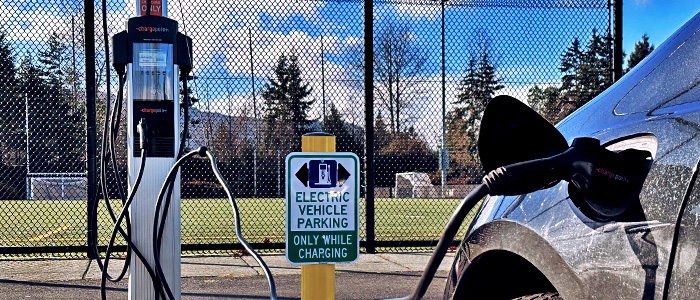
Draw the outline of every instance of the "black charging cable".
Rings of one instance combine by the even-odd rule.
[[[230,187],[225,179],[219,171],[214,155],[203,146],[198,149],[184,154],[189,128],[189,96],[188,85],[189,73],[192,69],[188,66],[182,66],[180,79],[183,83],[183,115],[184,125],[176,161],[169,172],[162,186],[156,203],[153,221],[153,232],[152,241],[153,245],[154,267],[157,279],[166,291],[170,290],[169,285],[165,276],[160,259],[160,249],[170,206],[172,202],[172,192],[175,184],[175,180],[180,167],[189,159],[197,155],[210,161],[210,166],[216,177],[226,193],[234,214],[234,224],[236,237],[243,246],[254,258],[265,273],[268,285],[270,291],[271,299],[277,299],[276,286],[271,272],[268,267],[259,255],[250,245],[242,235],[240,223],[240,215],[237,204]],[[173,299],[172,295],[168,294],[169,299]],[[156,300],[160,294],[156,292]]]
[[[174,299],[172,292],[169,288],[160,281],[156,273],[136,245],[131,241],[130,236],[125,233],[121,227],[121,222],[128,214],[129,208],[134,198],[136,192],[141,182],[146,161],[147,161],[147,151],[148,147],[147,126],[145,120],[141,119],[137,127],[140,139],[141,161],[137,177],[126,201],[123,206],[120,214],[116,221],[107,247],[104,264],[104,268],[102,272],[101,289],[102,299],[106,300],[106,292],[105,290],[109,260],[111,256],[111,248],[113,247],[117,234],[121,234],[129,245],[132,252],[139,258],[146,269],[153,282],[156,293],[163,296],[168,295],[170,299]],[[130,263],[126,260],[125,264]]]
[[[163,227],[164,221],[167,217],[168,209],[163,209],[163,215],[160,216],[161,206],[169,207],[170,197],[166,197],[166,191],[171,192],[171,186],[175,184],[175,180],[179,169],[185,161],[197,155],[210,161],[210,166],[216,177],[226,193],[234,214],[234,224],[236,237],[243,246],[254,258],[265,273],[270,293],[270,298],[274,300],[277,299],[276,285],[270,270],[258,253],[254,250],[243,236],[240,227],[240,215],[235,198],[230,187],[225,179],[219,171],[214,155],[205,146],[190,152],[181,157],[171,168],[162,186],[156,203],[153,232],[153,240],[154,250],[153,254],[155,259],[156,272],[164,286],[168,286],[167,281],[164,276],[159,258],[159,241],[162,237]],[[162,226],[155,226],[160,224]]]
[[[636,198],[646,175],[647,162],[651,154],[646,151],[630,149],[619,152],[610,151],[601,146],[599,140],[592,138],[576,138],[566,151],[546,158],[532,160],[504,166],[491,171],[483,178],[482,182],[465,197],[451,217],[415,290],[411,295],[399,299],[420,300],[427,290],[449,246],[466,216],[482,198],[488,195],[518,195],[531,193],[550,186],[554,183],[563,180],[569,181],[575,190],[595,211],[599,217],[605,218],[621,212],[613,208],[618,207],[623,210]]]
[[[450,245],[457,233],[463,221],[471,210],[476,206],[482,198],[488,195],[488,187],[484,184],[480,184],[472,190],[460,203],[448,222],[442,235],[423,273],[415,290],[411,295],[401,298],[395,298],[400,300],[409,299],[421,299],[427,290],[432,280]]]
[[[139,174],[133,188],[128,197],[125,197],[124,189],[117,166],[115,145],[119,130],[124,96],[124,89],[126,78],[125,66],[115,66],[119,77],[119,91],[112,110],[105,110],[105,117],[101,156],[101,188],[107,210],[114,224],[111,237],[107,246],[104,263],[99,255],[99,250],[95,244],[93,251],[98,254],[96,260],[102,273],[101,290],[101,298],[106,300],[106,281],[117,282],[123,279],[128,269],[132,253],[142,262],[150,276],[157,293],[164,295],[173,293],[163,287],[155,273],[143,254],[134,244],[131,239],[131,227],[128,213],[128,209],[132,201],[141,179],[144,165],[147,158],[147,140],[145,119],[141,121],[137,127],[141,142],[141,165],[139,169]],[[109,275],[108,268],[117,234],[121,235],[127,244],[127,254],[121,272],[115,277]],[[122,203],[122,209],[120,215],[116,216],[110,202],[109,192],[107,177],[110,162],[112,167],[113,174],[116,179],[118,193]],[[126,231],[120,226],[123,220],[126,226]],[[96,230],[93,234],[97,234]]]
[[[182,158],[186,147],[186,143],[189,133],[189,100],[188,81],[191,68],[189,65],[180,67],[180,79],[183,83],[183,100],[182,104],[183,112],[183,130],[177,155],[178,160]],[[167,188],[165,185],[168,181],[163,184],[167,189],[165,204],[163,209],[164,213],[164,217],[160,219],[160,223],[158,223],[159,218],[160,208],[157,206],[153,221],[154,236],[158,236],[154,241],[154,257],[159,257],[159,250],[162,244],[162,239],[165,227],[166,217],[169,210],[172,196],[172,191],[174,187],[174,183],[167,184]],[[161,282],[167,287],[167,280],[164,279],[160,259],[156,258],[155,261],[155,266],[156,270],[161,270],[157,274]],[[158,299],[158,295],[156,293],[156,300]]]
[[[110,160],[109,155],[114,153],[113,146],[113,133],[110,128],[115,128],[111,121],[114,117],[111,116],[109,102],[106,108],[105,115],[102,142],[100,165],[100,185],[101,191],[105,200],[107,210],[114,224],[117,218],[111,206],[109,199],[109,195],[107,181],[108,165],[110,161],[114,162],[114,160]],[[105,269],[102,262],[97,245],[96,243],[93,250],[96,255],[96,261],[101,272]],[[128,268],[128,264],[125,264],[118,276],[115,278],[108,276],[109,281],[119,281],[124,277]],[[117,106],[122,95],[124,80],[122,75],[120,74],[119,79],[120,91],[114,105]],[[120,181],[118,179],[118,191],[122,204],[126,201]],[[127,227],[127,234],[130,233],[130,226],[128,218],[126,221]],[[97,239],[97,228],[91,232]],[[97,216],[97,206],[95,206],[93,215]],[[119,178],[117,170],[115,172],[116,178]],[[131,256],[127,254],[127,262]],[[113,164],[114,169],[116,170],[116,164]]]

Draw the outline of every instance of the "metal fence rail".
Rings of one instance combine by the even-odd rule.
[[[300,135],[313,131],[326,131],[337,136],[337,151],[355,152],[363,161],[360,213],[362,247],[370,251],[416,251],[435,244],[454,207],[482,175],[475,149],[478,121],[485,105],[496,94],[508,94],[527,102],[555,122],[577,106],[559,103],[569,95],[564,75],[577,71],[563,68],[563,61],[575,43],[583,50],[591,48],[607,83],[612,83],[613,51],[620,38],[612,39],[612,8],[607,0],[565,1],[526,0],[476,1],[389,0],[373,2],[373,31],[365,35],[364,1],[261,1],[168,0],[169,17],[178,21],[181,31],[194,39],[194,72],[190,84],[192,100],[187,149],[206,146],[215,152],[222,171],[240,201],[244,234],[257,249],[284,249],[284,159],[288,152],[300,151]],[[116,96],[117,84],[113,69],[108,75],[103,37],[122,31],[126,20],[135,14],[134,2],[106,0],[107,31],[102,30],[102,1],[6,1],[0,4],[2,23],[0,39],[0,134],[0,255],[45,255],[80,257],[87,255],[87,211],[105,196],[95,189],[100,170],[95,163],[100,152],[105,106]],[[240,250],[233,230],[233,221],[224,194],[204,160],[192,160],[182,168],[182,249],[187,253]],[[106,245],[111,224],[103,204],[98,204],[98,245]],[[119,136],[119,171],[126,186],[125,128]],[[371,90],[365,76],[365,46],[371,41],[373,52]],[[110,198],[116,196],[115,176],[110,176]],[[365,166],[372,166],[369,181]]]

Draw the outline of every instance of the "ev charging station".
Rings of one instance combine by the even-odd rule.
[[[150,147],[142,183],[135,196],[130,212],[133,230],[132,240],[143,252],[149,254],[153,252],[152,237],[154,209],[161,183],[165,180],[170,167],[174,164],[179,138],[179,106],[176,77],[178,70],[175,66],[173,57],[177,34],[177,22],[161,17],[145,16],[131,19],[128,26],[129,42],[131,49],[131,61],[127,66],[129,91],[127,104],[128,114],[127,140],[128,146],[128,173],[129,189],[133,188],[140,164],[139,135],[136,130],[136,122],[144,118],[148,127],[147,134]],[[161,258],[165,276],[176,299],[180,298],[180,181],[178,174],[173,190],[172,205],[170,205],[161,248]],[[154,287],[144,265],[133,255],[130,263],[129,292],[129,299],[149,299],[155,295]],[[147,255],[147,259],[153,264],[153,255]]]
[[[180,114],[178,84],[181,65],[187,68],[191,68],[191,39],[178,32],[178,23],[166,17],[166,2],[157,0],[148,1],[151,6],[150,15],[146,15],[146,0],[141,0],[136,9],[139,16],[129,19],[127,23],[127,31],[123,31],[113,36],[114,64],[126,64],[128,91],[127,107],[128,111],[127,123],[128,173],[129,191],[133,190],[141,162],[141,146],[148,150],[142,180],[136,191],[130,209],[132,233],[131,239],[135,246],[144,254],[149,265],[155,265],[154,255],[153,234],[155,209],[161,186],[177,159],[180,136]],[[166,211],[160,211],[159,216],[167,215],[159,253],[163,274],[172,292],[174,299],[181,299],[181,283],[180,260],[181,251],[180,234],[180,177],[178,172],[173,185],[171,201]],[[143,263],[135,256],[130,256],[129,299],[154,299],[156,293],[152,279]],[[139,122],[145,122],[147,141],[141,141],[136,127]]]

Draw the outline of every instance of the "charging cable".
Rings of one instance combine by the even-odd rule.
[[[148,139],[146,134],[147,130],[145,119],[141,119],[137,127],[140,137],[141,161],[139,168],[137,177],[126,201],[123,205],[121,212],[115,223],[107,248],[105,256],[104,266],[102,270],[101,287],[101,295],[103,300],[106,300],[106,282],[108,275],[108,266],[111,255],[111,251],[118,232],[125,239],[129,246],[131,251],[140,259],[153,281],[156,292],[164,296],[166,293],[172,299],[174,299],[172,292],[168,287],[160,282],[157,275],[149,264],[144,256],[138,248],[132,242],[129,235],[122,230],[121,226],[121,222],[128,214],[128,210],[140,185],[147,159]],[[125,261],[126,269],[130,261]]]
[[[466,216],[482,198],[488,195],[520,195],[534,192],[561,180],[566,180],[572,184],[574,193],[585,200],[595,217],[602,219],[611,218],[622,213],[637,197],[645,177],[650,154],[646,151],[630,149],[619,152],[610,151],[601,146],[599,140],[592,138],[576,138],[567,150],[559,154],[546,158],[532,160],[500,167],[490,172],[483,178],[482,183],[472,190],[459,205],[450,219],[424,271],[414,292],[410,295],[399,299],[421,300],[427,290],[450,244]]]
[[[156,271],[164,287],[168,286],[167,281],[164,276],[159,259],[159,248],[163,230],[163,225],[167,216],[167,209],[163,209],[163,217],[160,216],[161,206],[167,207],[170,201],[170,197],[165,197],[166,191],[171,191],[171,187],[175,182],[178,170],[185,161],[197,155],[210,161],[211,168],[214,173],[217,180],[222,186],[226,194],[234,214],[234,224],[236,237],[243,246],[254,258],[264,272],[267,280],[270,293],[270,299],[277,300],[276,286],[270,270],[258,253],[254,250],[243,236],[240,227],[240,215],[235,198],[233,196],[232,191],[226,180],[219,171],[214,155],[205,146],[198,149],[190,152],[181,157],[171,168],[161,189],[157,200],[154,219],[153,236],[153,253],[155,260]]]
[[[133,243],[130,238],[131,228],[128,213],[128,208],[140,183],[147,155],[146,144],[142,144],[141,164],[135,185],[128,197],[125,197],[124,189],[117,168],[115,144],[119,129],[126,76],[125,69],[117,67],[119,82],[119,91],[112,110],[106,109],[105,116],[101,156],[101,187],[107,210],[114,224],[110,241],[107,247],[104,263],[99,255],[99,250],[95,244],[93,250],[97,255],[96,261],[102,274],[101,287],[102,299],[106,299],[106,280],[117,282],[124,278],[131,258],[132,251],[145,266],[157,290],[162,293],[167,293],[157,280],[156,274],[148,264],[145,257]],[[117,277],[109,276],[108,271],[109,262],[117,233],[127,242],[127,253],[124,265]],[[117,179],[117,188],[122,204],[122,211],[117,217],[110,203],[109,192],[107,182],[108,164],[111,163],[114,174]],[[141,120],[137,127],[142,141],[147,140],[145,120]],[[120,226],[123,220],[126,226],[126,231]]]
[[[154,269],[148,262],[143,254],[135,245],[131,239],[131,227],[128,210],[140,183],[147,158],[148,141],[146,120],[141,119],[137,127],[140,139],[141,163],[135,183],[127,198],[125,194],[124,189],[117,165],[115,146],[120,127],[126,77],[125,65],[114,64],[119,80],[119,88],[117,96],[111,110],[107,107],[105,115],[101,156],[101,177],[100,184],[106,207],[114,225],[106,251],[104,263],[101,259],[97,245],[93,245],[92,251],[97,254],[96,260],[101,273],[101,298],[106,300],[106,281],[117,282],[123,279],[128,269],[132,253],[140,260],[145,267],[152,281],[157,294],[165,298],[166,294],[172,299],[172,291],[161,283]],[[123,238],[127,245],[125,262],[119,274],[115,277],[109,275],[108,268],[117,234]],[[122,203],[122,209],[120,214],[116,216],[110,202],[109,189],[107,182],[107,176],[110,162],[116,183],[118,193]],[[122,221],[125,223],[126,231],[121,227]],[[96,229],[93,234],[97,234]]]

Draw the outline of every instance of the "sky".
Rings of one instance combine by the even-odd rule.
[[[650,38],[650,42],[657,47],[667,38],[687,21],[700,11],[700,0],[624,0],[623,5],[623,49],[628,55],[633,51],[635,42],[639,41],[644,33],[648,34]]]
[[[357,1],[270,0],[170,0],[169,16],[181,22],[181,30],[194,39],[196,81],[192,85],[195,95],[201,100],[199,109],[231,115],[260,115],[263,102],[259,94],[270,75],[279,55],[294,52],[299,55],[303,78],[313,87],[312,98],[316,100],[311,112],[312,117],[321,118],[323,98],[337,106],[348,122],[360,125],[364,122],[363,96],[360,79],[351,66],[362,43],[362,3]],[[597,8],[551,9],[525,6],[521,8],[457,6],[446,9],[446,99],[449,110],[458,93],[458,85],[464,74],[470,52],[475,51],[476,41],[482,38],[489,40],[501,80],[506,87],[502,92],[523,100],[532,86],[558,85],[561,76],[559,69],[561,54],[576,37],[585,45],[590,38],[593,26],[600,32],[607,29],[608,12],[603,8],[606,0],[551,0],[552,3],[597,3]],[[375,32],[379,32],[390,17],[411,26],[412,37],[428,54],[426,70],[417,76],[416,99],[404,112],[415,112],[407,116],[432,145],[438,141],[441,113],[440,64],[440,11],[438,5],[407,5],[375,0]],[[51,1],[29,0],[0,0],[0,21],[20,58],[44,46],[48,32],[70,30],[66,25],[80,16],[80,0]],[[658,46],[678,28],[700,11],[700,0],[623,0],[623,50],[629,55],[642,34],[648,33],[651,43]],[[111,24],[110,35],[122,30],[126,19],[134,14],[135,0],[108,0],[108,18]],[[506,3],[522,3],[517,0],[502,0]],[[98,36],[102,29],[97,25]]]

